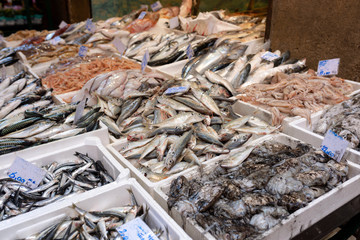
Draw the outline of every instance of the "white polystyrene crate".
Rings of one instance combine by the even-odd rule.
[[[290,239],[316,223],[360,194],[360,190],[358,186],[360,183],[360,165],[352,162],[348,161],[349,169],[349,180],[321,196],[310,203],[306,207],[302,208],[290,215],[279,224],[273,228],[267,231],[261,236],[267,239],[275,240],[282,239]],[[167,196],[172,180],[168,180],[161,186],[157,186],[154,191],[155,193],[154,198],[174,219],[193,239],[216,239],[209,233],[205,233],[204,229],[198,225],[195,221],[188,218],[184,222],[180,213],[173,208],[169,211],[167,207]],[[287,145],[294,147],[299,143],[299,140],[281,133],[274,135],[267,135],[256,141],[260,142],[270,140],[274,140]],[[203,173],[209,173],[217,166],[218,161],[214,160],[208,162],[203,168]],[[192,179],[200,174],[198,171],[194,170],[183,175],[188,179]]]
[[[297,120],[292,122],[288,125],[286,127],[284,130],[285,133],[291,136],[295,137],[316,147],[320,147],[325,137],[321,135],[314,132],[313,131],[315,126],[320,119],[324,111],[322,111],[312,115],[311,120],[311,125],[303,118]],[[360,164],[360,152],[355,150],[356,149],[347,148],[347,149],[344,155],[344,158],[355,163]]]
[[[116,160],[124,167],[129,169],[131,177],[135,178],[140,184],[143,188],[153,196],[154,192],[154,188],[161,185],[168,179],[174,179],[179,176],[193,170],[194,169],[198,168],[198,166],[193,166],[179,173],[172,175],[166,179],[157,182],[153,182],[151,181],[147,178],[134,166],[119,153],[119,151],[125,147],[127,143],[127,139],[121,139],[107,146],[108,150],[112,153]]]
[[[25,149],[10,153],[2,155],[0,155],[0,159],[1,159],[5,158],[14,154],[24,154],[28,156],[32,156],[36,157],[37,154],[52,152],[54,148],[55,149],[63,149],[67,147],[70,147],[82,142],[84,138],[93,137],[97,137],[101,142],[104,146],[105,146],[109,144],[109,137],[108,128],[100,122],[100,128],[96,130],[90,132],[86,132],[78,135],[66,138],[43,144],[36,146],[25,148]],[[1,160],[0,162],[0,167],[1,165]]]
[[[50,143],[45,145],[30,149],[12,153],[0,156],[0,178],[7,178],[7,171],[15,159],[18,157],[22,158],[29,162],[34,164],[39,167],[50,164],[55,161],[60,164],[77,160],[79,158],[73,155],[78,152],[88,155],[95,160],[100,160],[109,174],[113,177],[115,181],[107,185],[117,184],[117,183],[128,179],[130,175],[129,170],[122,167],[107,150],[98,137],[83,137],[80,139],[75,140],[73,139],[69,139],[62,144],[58,142]],[[25,217],[28,213],[26,213],[0,222],[0,229],[5,227],[10,222],[17,221],[20,219]],[[92,194],[96,193],[102,186],[88,191]],[[41,213],[43,206],[30,212]],[[74,195],[71,195],[61,199],[58,201],[62,201],[66,199],[71,199]],[[74,196],[84,194],[85,193],[81,193]],[[47,205],[50,206],[54,203]]]
[[[237,100],[233,106],[235,113],[237,113],[245,115],[253,115],[269,123],[270,125],[272,122],[272,116],[271,112],[260,107],[240,100]],[[285,117],[282,123],[282,127],[285,128],[292,122],[296,121],[300,119],[305,119],[298,116],[294,116],[296,117]],[[348,96],[351,96],[355,94],[360,92],[360,83],[348,80],[345,80],[346,82],[351,83],[353,87],[353,92]],[[312,114],[313,117],[313,115],[319,113],[317,112]],[[321,112],[323,111],[318,111]]]
[[[108,209],[114,207],[119,207],[131,204],[131,196],[127,190],[131,189],[135,196],[136,200],[139,205],[146,205],[149,209],[149,211],[145,221],[151,229],[157,228],[161,228],[164,232],[161,239],[167,239],[166,232],[168,230],[169,239],[176,240],[191,239],[175,222],[151,197],[134,179],[130,179],[126,182],[122,182],[118,184],[102,188],[97,192],[92,194],[86,193],[76,196],[70,200],[70,199],[57,204],[55,208],[47,208],[37,214],[30,214],[25,218],[20,221],[9,223],[7,226],[0,229],[0,234],[2,238],[10,240],[24,238],[36,233],[53,224],[62,220],[68,216],[76,216],[76,214],[72,207],[73,202],[77,206],[88,211],[98,211]]]

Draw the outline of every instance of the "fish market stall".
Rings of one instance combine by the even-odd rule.
[[[260,14],[229,14],[224,11],[201,12],[196,16],[191,16],[191,1],[184,0],[181,7],[167,7],[151,11],[142,6],[126,15],[97,21],[92,19],[70,24],[63,22],[53,31],[22,31],[5,38],[0,48],[0,186],[0,235],[10,239],[118,239],[127,237],[126,233],[139,226],[153,239],[298,239],[304,238],[315,239],[314,229],[319,229],[322,236],[337,226],[329,217],[349,211],[349,206],[359,199],[360,163],[357,102],[359,97],[360,84],[337,76],[320,76],[307,66],[305,56],[297,57],[286,51],[271,49],[271,41],[264,41],[266,17]],[[318,148],[329,129],[350,142],[349,148],[342,159],[331,158]],[[343,214],[339,221],[343,223],[360,211],[354,208],[352,214]],[[25,178],[24,171],[32,176]]]

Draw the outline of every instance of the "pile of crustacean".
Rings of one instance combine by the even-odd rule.
[[[313,131],[323,134],[332,129],[351,142],[351,147],[358,149],[360,135],[354,127],[359,119],[359,96],[348,97],[354,90],[352,84],[338,77],[320,77],[312,70],[307,68],[305,59],[293,59],[289,51],[274,51],[277,57],[270,60],[263,57],[270,48],[269,42],[258,41],[255,47],[247,43],[263,37],[265,27],[264,18],[245,16],[225,16],[224,12],[212,13],[220,23],[234,28],[199,36],[196,32],[185,32],[180,25],[176,31],[161,25],[166,31],[156,32],[158,18],[187,17],[185,9],[167,8],[157,13],[148,12],[144,19],[137,18],[144,8],[125,16],[91,23],[87,22],[64,24],[58,30],[51,32],[19,32],[5,39],[5,45],[17,41],[17,45],[0,49],[1,78],[0,83],[0,155],[6,154],[97,130],[106,125],[113,141],[123,143],[119,153],[150,181],[158,182],[198,165],[201,170],[208,160],[218,157],[218,163],[208,172],[204,170],[193,176],[177,176],[171,183],[168,202],[169,208],[175,208],[181,215],[192,219],[218,239],[255,239],[291,214],[345,181],[348,175],[348,165],[333,160],[311,146],[301,143],[292,148],[273,139],[254,146],[251,142],[260,136],[280,132],[284,117],[301,116],[310,122],[312,113],[327,109]],[[40,186],[31,190],[10,180],[2,181],[0,192],[2,203],[1,219],[6,219],[59,200],[64,196],[102,186],[114,180],[101,163],[90,158],[86,152],[77,153],[81,161],[65,164],[54,163],[43,167],[49,172]],[[231,107],[240,100],[271,112],[272,124],[251,115],[241,115]],[[91,239],[84,231],[87,227],[74,233],[71,224],[80,220],[73,218],[62,223],[61,232],[55,231],[54,235],[65,237],[72,234]],[[97,222],[98,230],[94,235],[104,238],[117,239],[114,229],[105,226],[110,220],[105,216]],[[183,62],[178,76],[170,76],[154,69]],[[137,210],[136,214],[116,216],[115,226],[122,216],[143,216],[146,212]],[[148,53],[148,67],[142,70],[140,63]],[[126,50],[119,54],[119,40]],[[79,215],[86,211],[74,206]],[[87,52],[79,55],[85,46]]]

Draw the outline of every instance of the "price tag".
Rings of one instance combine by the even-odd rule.
[[[142,9],[146,9],[147,12],[148,8],[148,5],[142,5],[144,4],[140,5],[141,10]]]
[[[187,46],[186,52],[188,59],[191,59],[193,57],[194,53],[190,43],[189,42],[188,48]]]
[[[91,19],[87,19],[86,24],[86,29],[92,33],[94,33],[96,29],[96,27],[94,23],[93,23]]]
[[[189,90],[189,86],[178,86],[180,87],[175,87],[169,88],[163,93],[166,95],[170,95],[178,93],[184,93],[188,91]]]
[[[78,55],[81,57],[85,57],[87,54],[88,48],[85,46],[81,46],[79,49]]]
[[[74,124],[76,124],[81,117],[83,113],[84,109],[86,105],[87,98],[85,99],[84,99],[78,104],[76,108],[74,120]]]
[[[53,45],[57,45],[61,40],[61,38],[62,37],[58,36],[54,38],[49,41],[49,43]]]
[[[173,29],[178,27],[179,25],[179,20],[177,16],[175,17],[170,19],[169,21],[169,25],[170,29]]]
[[[8,171],[8,176],[13,179],[20,182],[33,189],[37,187],[40,183],[44,177],[46,173],[46,171],[27,161],[19,157],[16,157],[15,161],[13,162]]]
[[[159,2],[161,1],[158,1],[152,4],[151,5],[151,9],[155,12],[161,9],[162,7],[161,3]]]
[[[348,146],[349,142],[344,139],[340,136],[331,130],[329,130],[326,134],[323,141],[321,145],[321,150],[326,154],[337,161],[340,162]]]
[[[6,77],[6,69],[5,65],[2,65],[2,69],[1,73],[2,79],[3,81]]]
[[[115,37],[112,43],[113,43],[114,47],[118,50],[121,55],[121,58],[123,54],[126,49],[126,47],[118,37]]]
[[[47,41],[53,38],[53,37],[55,33],[55,32],[51,33],[50,33],[46,36],[45,41]]]
[[[141,67],[142,72],[144,72],[147,64],[149,60],[150,59],[148,50],[147,49],[144,55],[142,60]]]
[[[141,218],[138,217],[128,222],[117,228],[116,229],[119,233],[122,239],[125,240],[139,239],[140,240],[159,240],[158,238]]]
[[[339,66],[340,58],[334,58],[336,59],[323,60],[319,61],[318,65],[317,74],[319,76],[336,75],[338,74],[338,70]]]
[[[138,19],[143,19],[145,17],[146,13],[146,11],[142,11],[138,17]]]
[[[268,51],[264,53],[261,57],[263,59],[268,61],[272,61],[280,57],[278,55]]]
[[[66,27],[67,25],[68,24],[64,21],[61,21],[60,25],[59,23],[59,27],[60,29]]]

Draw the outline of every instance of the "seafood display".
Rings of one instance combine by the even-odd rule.
[[[309,70],[308,72],[299,74],[291,74],[289,75],[278,73],[272,79],[270,84],[258,83],[253,84],[246,87],[242,87],[237,90],[240,94],[235,97],[241,100],[269,110],[273,115],[273,125],[280,125],[285,116],[300,116],[306,118],[311,124],[311,113],[319,111],[323,109],[327,106],[337,104],[349,98],[347,97],[353,90],[352,85],[340,78],[336,77],[328,78],[316,76],[314,71]],[[265,73],[260,75],[267,75],[266,70]]]
[[[356,149],[358,152],[360,149],[360,145],[359,147],[360,139],[359,125],[360,123],[360,113],[359,109],[360,103],[360,94],[358,93],[347,100],[343,102],[333,106],[325,110],[321,116],[319,120],[314,126],[314,132],[324,136],[328,130],[331,130],[349,142],[349,147]]]
[[[77,105],[63,105],[57,105],[41,106],[25,110],[25,109],[14,115],[5,118],[0,121],[0,155],[20,150],[29,147],[73,136],[98,129],[99,125],[98,118],[103,115],[99,107],[91,108],[85,108],[83,112],[79,115],[81,117],[74,123]]]
[[[21,30],[19,31],[18,31],[5,38],[7,42],[8,41],[21,41],[29,38],[40,37],[46,37],[46,36],[49,32],[46,30],[44,30],[40,32],[35,30]]]
[[[323,77],[307,67],[305,58],[294,59],[290,52],[270,49],[270,40],[264,41],[266,16],[260,11],[249,10],[246,14],[212,11],[192,16],[193,5],[197,6],[196,1],[182,0],[181,7],[167,7],[149,12],[145,5],[126,15],[98,21],[92,19],[70,24],[63,23],[54,31],[20,31],[8,37],[1,43],[0,56],[0,156],[4,159],[16,154],[42,155],[40,148],[52,152],[52,141],[62,140],[61,147],[66,147],[84,136],[88,142],[95,141],[105,152],[107,147],[115,159],[129,169],[115,165],[107,167],[109,153],[98,160],[91,157],[92,150],[79,148],[70,151],[73,161],[60,161],[60,153],[40,164],[46,173],[40,185],[32,189],[11,177],[0,180],[0,220],[20,221],[9,227],[0,227],[0,233],[28,220],[21,234],[16,233],[18,239],[40,230],[39,225],[31,231],[31,220],[38,210],[19,218],[14,217],[55,202],[64,201],[54,205],[56,209],[43,209],[47,214],[67,208],[50,223],[39,222],[45,229],[24,239],[122,239],[117,228],[137,218],[150,222],[153,217],[153,203],[138,204],[134,196],[145,196],[145,190],[135,191],[135,185],[131,185],[130,174],[165,208],[175,211],[174,219],[202,227],[201,234],[210,233],[215,239],[263,239],[269,230],[297,215],[293,213],[317,199],[320,204],[327,203],[325,194],[334,189],[346,188],[346,184],[340,185],[360,172],[353,162],[337,162],[318,149],[277,132],[290,130],[294,115],[303,117],[314,127],[314,132],[324,136],[329,129],[350,142],[350,147],[360,151],[359,112],[360,94],[353,95],[358,86],[352,82],[335,76]],[[171,237],[171,224],[151,224],[152,230],[159,239],[187,239],[186,235]],[[114,177],[120,185],[126,182],[131,187],[120,194],[128,197],[127,201],[117,196],[112,204],[115,188]],[[325,109],[319,121],[311,124],[311,114]],[[115,172],[121,167],[125,177],[112,176],[109,172]],[[303,224],[297,234],[317,221]],[[166,189],[168,197],[158,192],[158,186],[162,190]],[[91,199],[94,207],[81,204]]]
[[[0,221],[2,221],[33,210],[60,200],[66,197],[93,189],[114,181],[113,177],[109,175],[107,171],[100,160],[94,160],[86,154],[76,152],[75,154],[78,158],[78,160],[73,162],[66,162],[60,164],[56,162],[43,166],[42,169],[46,170],[46,174],[39,186],[32,189],[10,178],[1,179],[1,199],[3,199],[1,206],[1,212],[2,212]]]
[[[15,48],[14,51],[22,52],[26,57],[30,65],[32,66],[37,64],[46,62],[57,59],[61,59],[71,57],[73,57],[77,55],[79,50],[79,47],[75,45],[65,45],[57,46],[46,43],[42,43],[35,46],[31,44],[30,45],[26,45]]]
[[[115,70],[122,69],[139,69],[140,65],[125,59],[113,58],[98,58],[86,63],[80,64],[80,65],[66,70],[57,72],[46,77],[42,79],[42,84],[47,87],[53,89],[54,94],[59,94],[77,90],[81,89],[87,81],[100,74]]]
[[[24,116],[24,111],[40,107],[46,107],[52,103],[51,90],[45,90],[41,85],[40,80],[35,78],[32,75],[26,74],[23,70],[14,76],[3,79],[0,83],[0,119],[1,125],[5,118],[9,118],[15,116]]]
[[[229,158],[216,165],[205,174],[188,178],[181,176],[172,181],[168,195],[168,208],[175,208],[181,215],[195,220],[206,232],[210,232],[216,239],[262,239],[261,234],[277,225],[291,214],[304,207],[309,203],[347,180],[348,166],[344,163],[339,163],[329,158],[322,152],[306,144],[298,143],[294,148],[273,140],[268,140],[255,146],[249,145],[237,154],[242,156],[243,160],[232,166],[228,166]]]
[[[151,181],[156,182],[196,165],[218,155],[225,154],[247,142],[254,135],[270,134],[278,129],[272,127],[253,117],[249,116],[240,117],[234,114],[231,109],[231,101],[220,96],[213,98],[200,89],[199,85],[194,82],[180,81],[172,84],[168,83],[167,87],[147,99],[143,97],[133,98],[124,103],[127,107],[122,109],[116,124],[112,123],[113,128],[117,127],[117,135],[127,137],[128,143],[119,152]],[[187,91],[180,94],[167,94],[167,90],[181,86],[187,88]]]
[[[72,209],[76,213],[46,228],[40,232],[32,235],[23,240],[37,239],[43,236],[43,237],[53,239],[122,239],[122,238],[117,230],[117,228],[137,218],[139,218],[145,222],[149,222],[148,218],[149,207],[145,205],[139,205],[131,189],[127,189],[131,197],[131,203],[127,205],[118,206],[107,209],[91,211],[88,211],[73,204]],[[158,239],[169,239],[168,232],[164,232],[162,228],[164,226],[158,226],[151,230]]]

